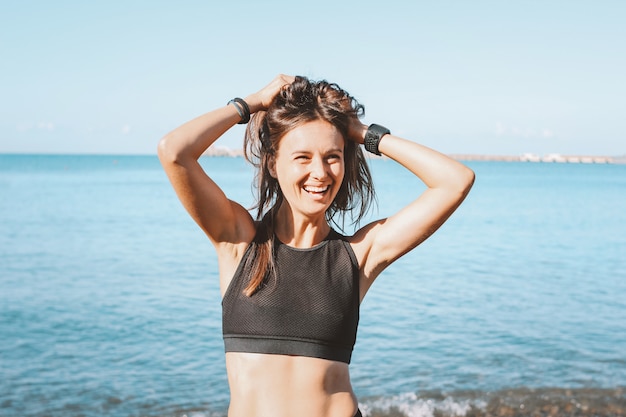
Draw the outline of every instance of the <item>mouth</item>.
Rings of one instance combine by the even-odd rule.
[[[330,186],[329,185],[325,186],[314,186],[306,185],[302,188],[308,193],[314,195],[322,195],[326,193],[330,188]]]

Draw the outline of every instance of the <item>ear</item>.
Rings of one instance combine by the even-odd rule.
[[[270,156],[268,160],[268,170],[271,176],[275,179],[277,179],[276,169],[276,165],[275,156]]]

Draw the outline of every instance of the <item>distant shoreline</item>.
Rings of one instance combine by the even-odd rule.
[[[586,164],[626,164],[626,155],[614,156],[590,155],[565,155],[557,154],[537,155],[533,154],[511,155],[464,154],[447,154],[456,160],[463,161],[496,162],[518,162],[551,163]],[[92,157],[103,156],[117,157],[132,156],[156,156],[155,154],[133,153],[124,154],[110,153],[69,153],[65,152],[57,153],[26,153],[0,152],[0,157],[5,156],[55,156],[59,157],[66,156],[88,156]],[[223,157],[242,158],[244,153],[240,150],[233,150],[229,148],[209,148],[201,157]],[[387,157],[372,155],[366,152],[366,157],[370,159],[384,159]]]
[[[626,155],[622,156],[604,156],[582,155],[565,155],[557,154],[537,155],[533,154],[511,155],[483,155],[461,154],[452,154],[450,156],[458,160],[471,161],[493,161],[516,162],[531,162],[554,163],[571,163],[594,164],[626,164]]]
[[[540,155],[529,153],[525,153],[520,155],[492,155],[470,154],[450,154],[449,156],[455,159],[463,161],[489,161],[512,162],[532,162],[555,163],[572,163],[595,164],[626,164],[626,155],[618,156],[582,155],[563,155],[555,153]],[[240,149],[233,149],[225,147],[212,146],[202,155],[208,157],[242,157],[244,152]],[[370,156],[373,158],[379,158],[375,156]]]

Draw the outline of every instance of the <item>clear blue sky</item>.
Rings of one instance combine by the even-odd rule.
[[[226,103],[233,96],[244,96],[262,87],[280,72],[336,82],[366,105],[365,122],[387,125],[393,132],[448,153],[519,154],[523,152],[606,155],[626,155],[626,1],[615,0],[423,1],[219,1],[5,1],[0,8],[0,152],[154,154],[157,140],[181,122]],[[222,146],[239,147],[243,130],[239,125],[219,141]]]

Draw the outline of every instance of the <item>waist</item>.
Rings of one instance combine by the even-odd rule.
[[[277,417],[284,416],[353,416],[357,407],[357,402],[350,383],[349,367],[346,363],[309,357],[236,352],[230,352],[225,355],[231,396],[229,416],[237,416],[272,415]]]

